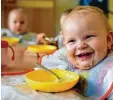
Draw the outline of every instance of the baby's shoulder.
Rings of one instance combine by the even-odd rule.
[[[112,52],[109,54],[108,55],[104,60],[102,63],[103,64],[105,65],[103,66],[112,66],[109,68],[113,67],[113,52]]]
[[[1,31],[9,31],[9,29],[7,28],[1,28]]]
[[[13,33],[7,28],[1,28],[1,36],[11,36],[9,35]]]
[[[113,52],[109,53],[107,57],[105,59],[95,66],[97,68],[101,68],[102,66],[102,69],[106,67],[107,68],[111,67],[109,68],[113,67]],[[103,68],[103,66],[104,66],[104,67]]]

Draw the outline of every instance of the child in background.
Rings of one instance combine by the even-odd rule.
[[[36,33],[28,32],[27,30],[28,20],[27,15],[23,9],[21,8],[15,8],[17,9],[13,9],[12,12],[11,10],[8,16],[8,28],[10,29],[2,29],[1,32],[1,36],[17,37],[19,38],[21,43],[30,44],[35,44],[41,41],[38,40],[38,36],[42,35],[42,36],[45,34],[41,34],[43,33],[37,35]],[[45,40],[44,42],[45,44],[47,40]]]
[[[106,93],[113,82],[113,78],[111,77],[107,77],[109,76],[108,74],[110,71],[110,75],[113,76],[113,66],[113,32],[108,22],[107,18],[106,18],[101,10],[95,7],[89,6],[78,6],[71,12],[63,23],[62,28],[63,35],[64,39],[64,46],[65,44],[64,52],[64,56],[61,57],[59,53],[59,56],[53,56],[51,57],[55,59],[55,63],[54,61],[51,65],[53,69],[55,65],[56,67],[56,61],[59,64],[57,68],[60,68],[64,66],[65,69],[72,70],[79,74],[81,77],[78,84],[75,87],[82,93],[86,96],[92,96],[101,97]],[[113,90],[108,96],[109,100],[113,97]],[[44,66],[44,56],[42,59],[42,63]],[[107,83],[108,80],[109,82],[109,84],[105,84]],[[46,58],[46,63],[47,61],[47,59]],[[52,62],[48,62],[49,63],[51,63]],[[48,68],[50,67],[48,66],[47,66]]]
[[[1,31],[1,35],[4,36],[12,37],[16,37],[20,39],[20,41],[18,41],[22,44],[17,45],[13,45],[13,48],[15,52],[15,60],[13,61],[9,60],[9,65],[7,66],[15,66],[13,67],[18,66],[16,67],[21,66],[25,66],[29,67],[30,66],[34,66],[34,64],[37,60],[37,58],[35,57],[33,58],[32,56],[36,55],[36,53],[28,51],[27,48],[27,46],[32,44],[36,44],[40,43],[40,38],[38,38],[39,36],[43,39],[43,37],[46,35],[42,33],[38,34],[30,32],[29,33],[27,29],[28,21],[28,20],[26,12],[25,13],[24,9],[20,8],[16,8],[16,9],[11,10],[8,16],[8,28],[10,29],[2,29]],[[12,53],[9,49],[8,51],[8,55],[9,57],[13,54]],[[44,44],[49,42],[46,41],[48,40],[43,40],[44,43]],[[29,57],[30,60],[26,59]]]

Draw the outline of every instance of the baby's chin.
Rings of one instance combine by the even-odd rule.
[[[73,65],[77,68],[81,69],[82,70],[88,70],[92,68],[93,68],[94,64],[93,66],[93,63],[86,63],[82,62],[84,63],[73,63]]]
[[[15,34],[24,34],[26,32],[15,32]]]
[[[82,70],[88,70],[92,68],[92,66],[78,66],[76,67]]]
[[[26,31],[19,30],[15,30],[14,33],[16,34],[20,34],[25,32]]]
[[[15,32],[15,34],[20,34],[22,32]]]
[[[18,31],[11,31],[14,32],[16,34],[20,34],[22,32]]]

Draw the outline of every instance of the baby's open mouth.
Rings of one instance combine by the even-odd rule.
[[[94,52],[85,52],[87,53],[82,53],[77,55],[77,57],[82,58],[80,59],[84,59],[88,58],[93,55]]]

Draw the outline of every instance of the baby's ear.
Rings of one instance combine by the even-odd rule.
[[[108,49],[110,50],[112,48],[113,44],[113,31],[109,31],[108,35],[107,36]]]

